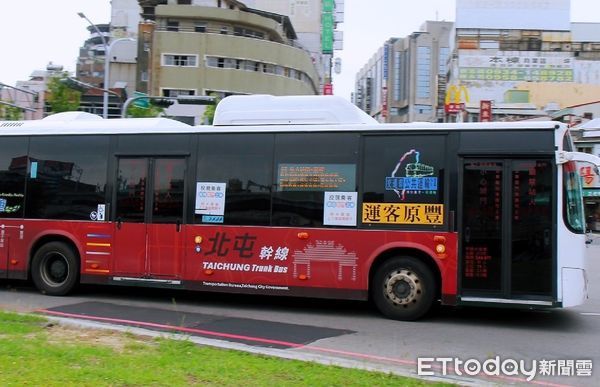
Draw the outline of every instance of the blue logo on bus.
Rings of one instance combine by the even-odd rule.
[[[420,162],[420,152],[412,148],[402,156],[396,165],[390,176],[385,179],[385,189],[394,191],[403,202],[406,198],[406,194],[436,194],[438,189],[438,177],[434,177],[434,167]],[[404,171],[404,176],[401,175]]]

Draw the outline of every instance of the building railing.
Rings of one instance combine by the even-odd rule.
[[[157,25],[155,30],[159,32],[175,32],[198,33],[216,34],[243,37],[260,40],[273,42],[290,46],[301,49],[305,48],[296,42],[296,41],[283,38],[283,42],[270,39],[268,39],[268,34],[259,35],[263,32],[254,31],[254,33],[250,30],[245,29],[243,32],[236,32],[235,27],[227,26],[228,27],[226,31],[221,27],[206,26],[202,27],[192,26],[179,26]]]

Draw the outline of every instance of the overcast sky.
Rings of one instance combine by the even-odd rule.
[[[0,16],[0,82],[13,85],[19,80],[27,80],[32,71],[45,68],[48,62],[63,65],[66,70],[74,72],[76,60],[80,47],[89,35],[86,21],[77,16],[77,12],[82,12],[95,23],[108,23],[110,19],[110,0],[20,0],[18,1],[2,1]],[[353,89],[355,75],[384,42],[391,37],[404,37],[417,30],[425,20],[438,20],[455,21],[455,0],[345,0],[345,22],[338,27],[344,31],[344,50],[334,54],[342,59],[342,74],[334,76],[334,93],[348,99]],[[600,0],[571,0],[571,21],[580,22],[600,22]]]

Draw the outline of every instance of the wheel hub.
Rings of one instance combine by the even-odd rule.
[[[419,278],[413,271],[402,269],[391,273],[390,274],[385,282],[384,287],[385,296],[394,304],[406,307],[417,302],[422,293],[422,287]]]
[[[50,285],[55,286],[61,285],[66,279],[68,275],[69,268],[68,263],[65,257],[59,254],[53,254],[46,257],[41,269],[41,274],[45,282]]]
[[[66,267],[65,262],[64,262],[60,260],[55,260],[50,264],[49,273],[52,279],[57,280],[59,282],[63,280],[66,274]]]

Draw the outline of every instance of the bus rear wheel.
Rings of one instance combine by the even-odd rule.
[[[375,272],[371,289],[373,301],[382,314],[389,318],[397,320],[410,321],[418,319],[429,311],[434,303],[436,286],[433,274],[427,265],[416,258],[406,256],[392,258],[383,263]]]
[[[32,280],[37,288],[44,294],[56,296],[62,296],[67,294],[74,289],[79,279],[79,261],[78,256],[71,247],[62,242],[55,241],[47,243],[40,247],[35,253],[32,260],[31,269]]]

